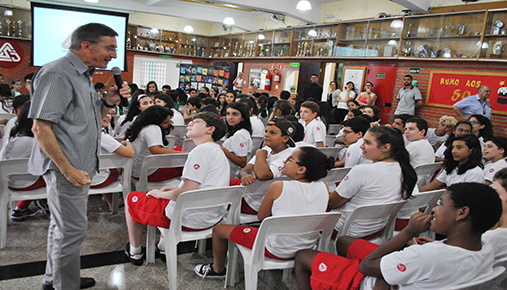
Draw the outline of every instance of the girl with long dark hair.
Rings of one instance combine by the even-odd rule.
[[[149,95],[145,94],[143,90],[138,90],[133,94],[131,103],[127,115],[123,115],[119,118],[115,127],[114,136],[124,136],[126,131],[132,124],[139,114],[145,110],[149,107],[153,105],[153,100]]]
[[[168,108],[173,112],[173,116],[171,119],[171,123],[174,125],[185,125],[185,121],[183,116],[179,111],[175,109],[173,99],[169,95],[160,93],[158,93],[154,95],[154,101],[155,105],[159,105]],[[172,94],[170,93],[172,92],[177,95],[176,91],[169,91],[168,94]]]

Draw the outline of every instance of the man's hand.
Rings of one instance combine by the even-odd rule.
[[[418,213],[414,213],[410,218],[409,223],[407,227],[407,230],[415,236],[419,234],[428,230],[430,226],[430,223],[433,217],[432,215],[427,215],[423,213],[419,212]]]
[[[114,104],[118,105],[120,102],[120,95],[124,97],[125,98],[129,98],[130,96],[131,91],[129,86],[127,82],[124,82],[121,88],[118,91],[118,87],[115,85],[109,88],[108,91],[106,98],[106,102],[109,104]]]
[[[86,172],[73,168],[72,168],[62,173],[70,183],[72,183],[74,186],[81,187],[87,184],[91,184],[91,180],[89,176]]]

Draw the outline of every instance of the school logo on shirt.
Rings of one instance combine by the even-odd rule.
[[[23,50],[17,43],[9,41],[0,41],[0,66],[3,67],[14,67],[20,64],[21,60],[22,60],[24,55]]]
[[[319,131],[320,131],[320,127],[316,127],[316,130]]]
[[[489,171],[490,173],[494,172],[494,169],[492,167]]]
[[[347,181],[349,178],[349,176],[346,176],[343,181]]]
[[[243,231],[244,233],[248,233],[252,230],[249,228],[244,228]]]
[[[283,166],[279,166],[278,169],[281,173],[281,170],[282,172]]]
[[[244,144],[242,143],[241,142],[239,146],[241,147],[244,147]]]
[[[132,202],[137,202],[138,201],[138,197],[136,196],[135,196],[132,198]]]
[[[351,153],[350,155],[350,152],[347,152],[347,157],[350,157]]]
[[[198,170],[200,167],[200,165],[198,164],[194,164],[193,168],[196,170]]]
[[[318,268],[320,272],[324,272],[327,271],[327,265],[322,262],[320,263]]]
[[[406,266],[401,263],[400,262],[397,266],[397,269],[401,272],[405,272],[406,270]]]

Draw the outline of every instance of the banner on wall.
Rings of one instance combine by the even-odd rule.
[[[0,66],[9,68],[14,67],[20,64],[23,58],[24,54],[22,49],[17,43],[9,41],[0,41]]]
[[[466,97],[477,94],[477,90],[479,86],[488,86],[491,90],[489,98],[494,114],[507,115],[507,73],[466,72],[444,71],[432,71],[430,75],[426,105],[440,107],[450,108],[457,102]]]

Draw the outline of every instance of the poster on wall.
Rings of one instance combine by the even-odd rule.
[[[194,88],[199,89],[203,87],[220,86],[224,84],[229,85],[230,67],[214,66],[207,66],[187,64],[183,65],[183,63],[180,68],[180,82],[178,86],[188,92],[189,88]]]
[[[344,66],[343,71],[342,83],[341,86],[342,90],[346,90],[345,86],[349,81],[353,82],[357,93],[362,91],[365,77],[366,67],[358,67]]]
[[[477,94],[478,86],[488,86],[491,90],[489,101],[495,114],[507,115],[507,73],[468,72],[444,71],[432,71],[430,75],[430,79],[428,87],[428,92],[426,100],[426,105],[447,108],[451,108],[453,104],[461,100],[466,97]]]

